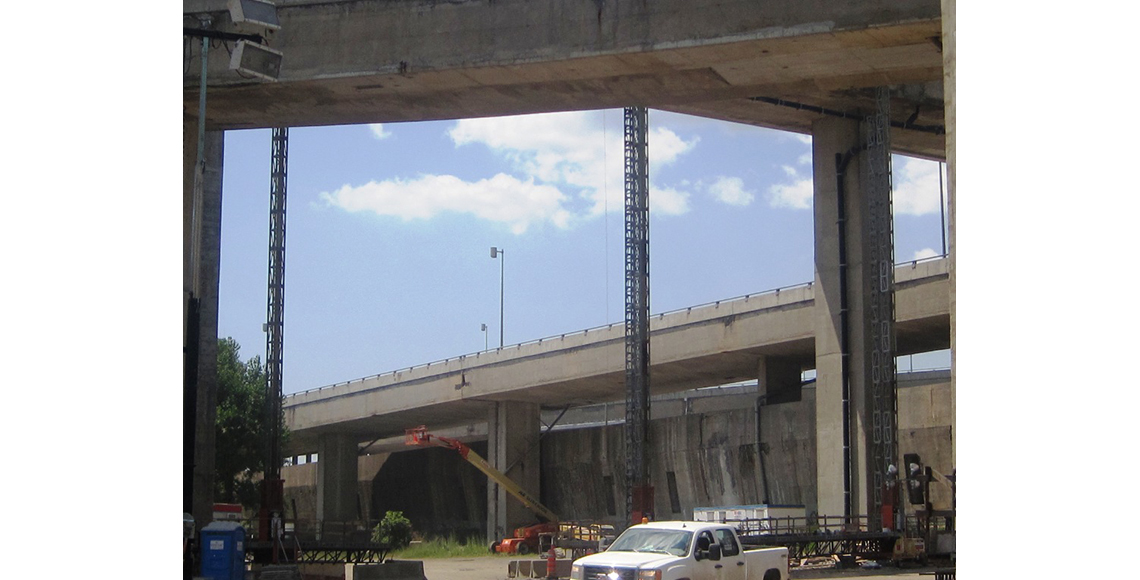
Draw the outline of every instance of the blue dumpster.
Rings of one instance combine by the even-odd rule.
[[[213,580],[244,580],[245,570],[245,556],[244,551],[245,531],[239,523],[231,521],[215,521],[202,528],[200,536],[201,556],[201,576]]]

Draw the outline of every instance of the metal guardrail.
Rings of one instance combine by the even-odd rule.
[[[286,403],[291,398],[324,390],[408,372],[480,356],[510,350],[518,350],[523,347],[580,335],[584,336],[590,333],[617,328],[624,328],[624,322],[617,322],[531,340],[502,347],[493,348],[403,368],[395,370],[297,392],[284,397]],[[782,292],[802,288],[812,288],[815,281],[811,281],[739,296],[671,310],[651,315],[650,320],[656,319],[660,320],[667,316],[700,309],[743,302],[763,296],[778,295]],[[947,258],[943,255],[896,263],[895,268],[908,265],[913,267],[918,264],[937,261]]]
[[[867,516],[820,516],[816,517],[790,517],[768,518],[724,519],[720,522],[736,527],[742,543],[747,546],[780,546],[789,548],[789,559],[796,560],[805,558],[837,555],[847,555],[872,558],[881,558],[889,556],[900,533],[895,532],[869,531]]]

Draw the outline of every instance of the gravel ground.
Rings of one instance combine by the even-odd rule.
[[[423,559],[426,580],[507,580],[507,558],[489,556],[476,558]],[[933,572],[936,567],[916,568],[900,568],[886,567],[879,569],[829,570],[793,570],[792,580],[858,578],[862,580],[931,580],[933,576],[920,574],[924,572]]]

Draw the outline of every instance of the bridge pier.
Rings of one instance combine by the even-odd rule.
[[[798,361],[783,357],[760,356],[757,365],[757,376],[759,395],[769,402],[799,401],[801,397],[802,383],[801,379],[802,369]]]
[[[186,114],[184,118],[184,283],[184,401],[186,414],[184,418],[184,474],[191,479],[184,483],[184,509],[191,512],[199,529],[212,520],[215,461],[215,430],[217,387],[217,342],[223,153],[224,140],[222,131],[206,131],[203,150],[205,164],[201,176],[200,192],[195,186],[197,168],[198,118]]]
[[[540,497],[540,458],[538,440],[540,429],[540,406],[536,403],[506,401],[492,403],[488,415],[488,464],[503,473],[534,498]],[[488,542],[498,541],[510,534],[515,528],[537,522],[536,517],[516,499],[508,496],[505,490],[493,482],[489,482],[487,490],[487,524]]]
[[[875,233],[871,195],[876,191],[863,158],[873,153],[864,147],[859,120],[824,116],[812,124],[815,234],[815,310],[817,493],[816,514],[833,516],[875,514],[875,446],[896,439],[893,419],[874,415],[872,386],[874,366],[883,357],[883,378],[893,377],[893,343],[881,354],[873,333],[876,294],[881,274],[875,247],[882,241]],[[843,184],[837,179],[842,165]]]
[[[359,520],[357,491],[358,469],[358,442],[348,434],[335,433],[322,435],[318,437],[317,490],[316,514],[319,521],[340,522]]]

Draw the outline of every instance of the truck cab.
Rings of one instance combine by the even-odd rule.
[[[734,529],[726,525],[707,522],[652,522],[631,527],[615,540],[605,552],[578,559],[572,564],[571,579],[577,580],[786,580],[788,576],[788,553],[786,548],[744,549]]]

